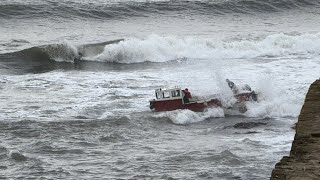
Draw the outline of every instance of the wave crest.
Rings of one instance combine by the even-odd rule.
[[[144,39],[131,38],[116,44],[112,44],[105,46],[104,51],[96,56],[85,58],[86,60],[104,62],[127,63],[125,64],[147,62],[164,62],[179,59],[189,58],[190,59],[218,59],[241,58],[271,57],[288,56],[308,56],[320,54],[320,33],[316,34],[288,35],[283,33],[266,36],[267,37],[256,40],[246,40],[248,39],[230,41],[201,39],[189,37],[182,38],[169,36],[165,37],[157,35],[151,35]]]

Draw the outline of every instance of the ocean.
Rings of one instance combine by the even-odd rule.
[[[1,0],[0,7],[0,179],[269,179],[272,169],[282,156],[288,155],[295,132],[294,127],[304,101],[309,85],[320,76],[320,2],[315,0],[118,0]],[[241,113],[227,109],[215,108],[200,112],[181,110],[165,112],[154,112],[149,109],[149,100],[154,98],[155,88],[178,86],[189,89],[192,95],[200,98],[219,97],[225,105],[235,100],[226,82],[227,78],[239,85],[247,84],[258,93],[258,102],[247,102],[248,111]]]

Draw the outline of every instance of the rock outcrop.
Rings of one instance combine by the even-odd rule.
[[[292,146],[289,156],[285,156],[276,164],[271,176],[271,180],[281,180],[285,179],[290,180],[303,180],[320,179],[320,80],[316,80],[310,87],[308,92],[306,96],[305,102],[301,110],[296,127],[296,132]]]

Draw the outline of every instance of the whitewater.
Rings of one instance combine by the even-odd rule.
[[[58,179],[268,179],[275,164],[283,155],[288,155],[295,132],[294,128],[309,85],[320,76],[320,44],[319,1],[286,0],[278,1],[247,0],[187,1],[116,1],[44,0],[11,1],[5,0],[0,2],[0,158],[0,178],[9,179],[27,178]],[[225,105],[234,102],[232,92],[225,81],[227,77],[239,85],[247,84],[258,93],[258,102],[247,102],[248,111],[244,113],[219,108],[209,109],[203,112],[193,112],[189,110],[179,110],[167,112],[154,112],[149,109],[149,100],[154,98],[154,89],[161,87],[187,87],[193,96],[201,98],[219,97]],[[73,62],[80,58],[81,62]]]

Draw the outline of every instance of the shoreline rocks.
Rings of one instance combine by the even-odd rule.
[[[290,180],[303,180],[320,179],[320,80],[316,80],[310,87],[306,96],[305,102],[301,110],[296,127],[296,132],[289,156],[284,156],[275,166],[272,172],[270,180],[281,180],[285,179]]]

